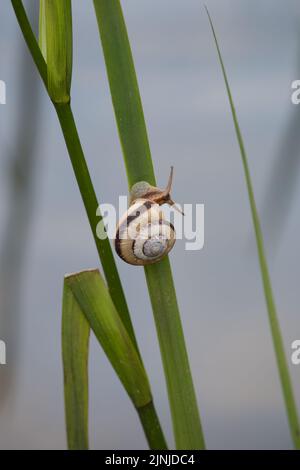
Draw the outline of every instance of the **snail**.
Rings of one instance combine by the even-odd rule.
[[[118,255],[127,263],[134,265],[142,266],[155,263],[159,261],[171,250],[175,243],[176,237],[174,226],[170,222],[166,220],[160,206],[165,203],[170,205],[183,214],[181,210],[176,206],[170,195],[173,177],[173,168],[172,166],[167,186],[164,190],[155,187],[144,181],[138,182],[134,184],[130,192],[130,206],[127,212],[123,216],[118,223],[115,238],[115,248]]]

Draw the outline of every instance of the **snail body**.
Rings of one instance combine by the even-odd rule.
[[[143,181],[137,183],[132,187],[130,197],[130,207],[120,220],[117,227],[115,239],[115,248],[118,255],[127,263],[141,266],[155,263],[159,261],[171,250],[175,243],[176,239],[175,229],[171,223],[166,220],[160,206],[165,203],[175,205],[170,196],[170,191],[172,182],[173,168],[171,168],[171,172],[168,184],[165,190],[160,189],[152,186],[148,183]]]

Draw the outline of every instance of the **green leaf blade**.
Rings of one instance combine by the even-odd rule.
[[[125,162],[129,184],[131,186],[138,181],[145,180],[151,184],[155,184],[155,179],[149,144],[142,105],[133,60],[126,28],[121,7],[119,1],[113,0],[110,3],[105,0],[95,0],[94,5],[102,43],[106,45],[103,49],[104,53],[113,104],[119,133],[124,156],[130,155],[130,158],[125,158]]]
[[[62,322],[62,347],[64,380],[65,410],[68,448],[72,450],[84,450],[89,448],[88,439],[88,365],[89,343],[90,327],[75,299],[72,292],[65,282],[64,286],[63,297]]]
[[[122,322],[119,317],[105,284],[98,270],[88,270],[72,274],[65,277],[65,289],[71,292],[74,300],[90,326],[134,405],[137,411],[148,442],[151,449],[167,449],[167,445],[160,425],[152,399],[151,391],[146,373],[137,350]]]
[[[120,319],[104,282],[98,270],[91,270],[69,275],[65,277],[65,283],[72,292],[77,302],[88,321],[99,342],[121,381],[128,394],[137,408],[147,405],[152,399],[148,379],[138,354],[123,324]]]
[[[279,323],[276,308],[267,261],[265,253],[263,237],[258,213],[256,205],[246,151],[236,112],[234,103],[223,59],[212,20],[207,8],[205,6],[214,39],[223,76],[228,97],[239,148],[242,160],[251,212],[257,247],[259,263],[270,326],[279,375],[281,383],[285,404],[290,430],[293,442],[296,449],[300,449],[300,428],[298,414],[291,380]]]
[[[121,7],[119,0],[106,1],[102,0],[94,0],[94,4],[105,61],[119,135],[123,152],[129,187],[138,181],[144,180],[155,186],[155,178],[142,106],[130,45]],[[196,396],[190,370],[178,305],[170,266],[167,256],[160,263],[145,267],[146,278],[157,330],[165,373],[168,391],[176,445],[178,449],[203,449],[205,445],[197,404]],[[174,360],[174,353],[178,349],[176,356],[177,364]]]
[[[196,394],[194,389],[188,357],[184,339],[182,327],[176,296],[175,288],[171,274],[169,259],[166,256],[160,263],[154,264],[145,268],[146,278],[158,334],[162,358],[164,367],[167,372],[166,377],[170,406],[172,413],[173,425],[177,450],[178,449],[186,450],[205,449],[205,443],[197,402]],[[164,288],[160,288],[163,284]]]

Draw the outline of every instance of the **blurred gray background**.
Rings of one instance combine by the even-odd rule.
[[[197,0],[122,0],[137,71],[158,183],[165,185],[171,164],[175,165],[174,198],[179,202],[205,203],[205,247],[199,252],[184,251],[184,241],[179,241],[170,255],[207,445],[211,449],[263,449],[292,447],[273,351],[257,259],[242,166],[222,77],[203,4]],[[7,366],[1,366],[2,388],[10,381],[0,405],[0,449],[58,449],[66,447],[64,420],[60,335],[62,284],[64,273],[98,265],[98,259],[57,119],[22,41],[9,0],[1,4],[0,33],[0,78],[7,84],[7,104],[0,107],[0,246],[6,253],[7,227],[12,211],[16,211],[14,231],[19,252],[13,246],[12,259],[4,259],[1,305],[15,275],[20,282],[20,292],[11,289],[11,296],[19,296],[12,312],[1,311],[0,336],[7,344]],[[299,117],[300,109],[290,103],[291,81],[300,78],[300,16],[298,0],[207,0],[223,53],[245,141],[259,209],[265,214],[263,225],[279,317],[289,359],[291,342],[300,337],[299,190],[291,190],[289,178],[276,180],[275,191],[279,202],[289,195],[276,227],[267,221],[273,204],[263,209],[272,174],[293,150],[295,166],[281,164],[279,175],[285,170],[295,176],[300,148],[295,131],[289,139],[289,129]],[[92,1],[73,0],[74,32],[74,67],[72,93],[74,113],[99,200],[116,204],[119,195],[127,192],[126,177],[111,102]],[[145,448],[146,444],[135,412],[100,348],[93,339],[90,363],[90,422],[92,447],[107,449]],[[142,353],[150,378],[157,408],[171,446],[173,442],[166,390],[154,325],[142,269],[128,266],[117,259]],[[25,190],[27,205],[21,210],[17,199],[18,211],[12,204],[15,182],[10,176],[10,159],[28,151],[34,158]],[[297,401],[300,410],[300,366],[291,366]],[[274,249],[273,242],[280,231],[281,237]],[[9,281],[4,292],[5,272]]]

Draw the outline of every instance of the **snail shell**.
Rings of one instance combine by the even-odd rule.
[[[115,246],[117,254],[126,262],[133,265],[144,265],[156,263],[164,257],[172,248],[176,240],[174,227],[171,223],[165,220],[164,215],[158,204],[146,199],[138,199],[130,207],[126,214],[122,217],[118,225],[115,240]]]
[[[128,210],[120,220],[117,227],[115,239],[115,248],[118,255],[126,262],[133,265],[146,265],[155,263],[159,261],[171,250],[175,243],[176,239],[175,229],[171,223],[165,219],[164,215],[160,207],[163,203],[174,205],[174,203],[170,197],[170,190],[172,182],[173,168],[171,168],[171,172],[168,184],[165,190],[154,187],[143,181],[135,184],[131,191],[131,204]]]

